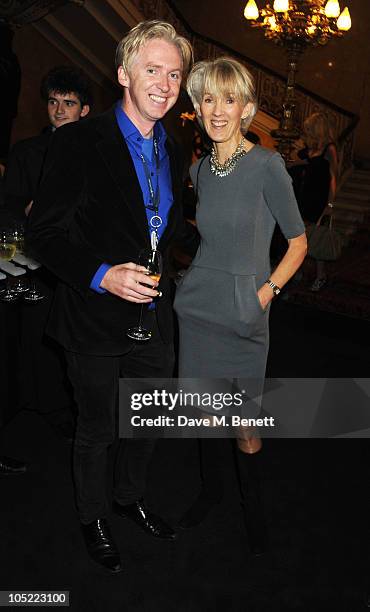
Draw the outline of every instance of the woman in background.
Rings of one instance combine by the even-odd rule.
[[[289,170],[292,177],[294,188],[300,211],[305,222],[316,224],[324,213],[331,214],[337,186],[337,179],[338,157],[329,118],[324,112],[318,112],[309,116],[305,121],[303,127],[303,139],[306,147],[297,153],[302,161],[292,165]],[[325,261],[316,261],[316,277],[311,287],[311,291],[317,292],[323,288],[327,281]]]
[[[306,252],[305,227],[299,214],[290,179],[280,154],[247,141],[243,135],[252,121],[257,108],[252,77],[242,64],[228,57],[196,63],[189,76],[187,87],[198,117],[213,144],[211,154],[195,163],[190,171],[198,201],[196,219],[201,241],[196,257],[177,290],[174,306],[179,318],[179,378],[227,379],[238,389],[254,384],[250,403],[258,406],[262,393],[268,349],[268,314],[270,302],[301,265]],[[245,521],[252,549],[257,552],[261,544],[263,526],[258,495],[258,450],[262,447],[259,439],[248,431],[238,430],[237,463],[244,506]],[[203,487],[197,499],[179,523],[185,529],[201,523],[210,509],[222,496],[222,482],[220,476],[221,439],[216,438],[200,440]],[[277,221],[289,244],[287,252],[271,275],[269,255],[270,242]]]

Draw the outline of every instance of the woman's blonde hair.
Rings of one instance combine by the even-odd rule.
[[[174,27],[169,23],[157,20],[141,22],[131,29],[128,33],[119,43],[116,50],[115,63],[117,70],[121,65],[128,74],[130,67],[141,47],[153,39],[162,39],[174,45],[178,48],[182,59],[183,77],[187,75],[193,60],[193,51],[190,42],[182,36],[178,35]]]
[[[241,119],[241,128],[244,132],[247,130],[257,111],[257,104],[253,77],[244,65],[232,58],[226,57],[221,57],[214,60],[209,60],[197,62],[193,67],[188,77],[187,84],[187,90],[198,116],[198,120],[202,124],[201,120],[199,116],[200,107],[204,94],[208,93],[216,97],[226,97],[232,95],[244,106],[249,103],[251,110],[247,117]]]
[[[317,151],[321,151],[327,144],[331,143],[335,140],[332,127],[329,116],[323,112],[316,112],[307,117],[303,124],[303,138],[308,149]]]

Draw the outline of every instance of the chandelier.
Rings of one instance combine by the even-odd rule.
[[[250,21],[252,26],[262,29],[266,38],[284,47],[287,51],[288,69],[285,96],[282,106],[282,112],[278,129],[273,130],[271,134],[277,141],[277,148],[286,160],[290,159],[294,141],[300,137],[300,131],[295,118],[296,101],[295,96],[295,82],[299,58],[307,47],[312,46],[325,45],[332,38],[341,36],[351,28],[351,18],[347,6],[341,11],[338,0],[281,0],[267,1],[265,8],[259,10],[255,0],[248,0],[244,12],[245,18]]]
[[[281,45],[288,47],[292,45],[299,47],[325,45],[331,38],[340,36],[351,28],[351,19],[348,6],[341,11],[338,0],[274,0],[274,2],[267,2],[265,8],[259,10],[255,0],[248,0],[244,12],[245,18],[251,22],[252,27],[263,28],[265,37]]]

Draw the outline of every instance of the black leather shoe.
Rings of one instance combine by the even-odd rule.
[[[27,471],[27,467],[25,463],[9,457],[4,456],[0,456],[0,476],[7,476],[23,474]]]
[[[121,559],[117,548],[112,538],[106,519],[97,519],[94,521],[86,525],[81,525],[83,534],[89,555],[94,561],[113,573],[118,573],[122,571]]]
[[[165,539],[170,539],[172,540],[176,538],[176,532],[159,517],[149,511],[145,506],[142,498],[133,503],[126,505],[122,505],[117,502],[113,502],[113,511],[120,516],[124,518],[128,518],[134,521],[138,525],[147,533],[155,537]]]

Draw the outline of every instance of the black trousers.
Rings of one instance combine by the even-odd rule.
[[[143,323],[152,331],[152,338],[147,342],[134,344],[128,352],[120,356],[98,356],[66,352],[70,379],[74,388],[78,412],[73,464],[77,506],[81,522],[87,524],[99,518],[105,517],[107,512],[106,489],[107,452],[116,435],[116,413],[118,398],[119,377],[136,378],[168,378],[173,375],[174,359],[174,352],[172,344],[164,344],[159,333],[155,312],[149,311]],[[156,441],[151,439],[129,439],[121,440],[117,456],[115,471],[114,499],[123,505],[131,503],[144,495],[148,466]],[[122,333],[126,333],[123,325]]]

